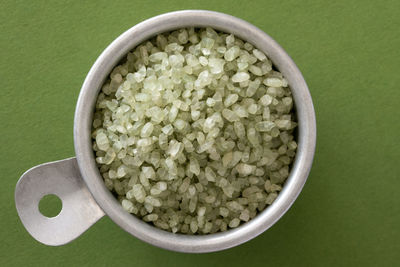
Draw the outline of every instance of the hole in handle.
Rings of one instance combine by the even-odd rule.
[[[50,195],[46,195],[40,200],[39,205],[39,210],[41,214],[45,216],[50,218],[55,217],[61,212],[62,207],[62,203],[61,199],[57,196],[53,194],[48,194]]]

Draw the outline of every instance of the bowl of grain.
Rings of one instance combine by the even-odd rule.
[[[48,245],[62,245],[76,238],[105,214],[123,229],[132,235],[155,246],[175,251],[197,253],[216,251],[236,246],[253,238],[267,230],[288,210],[299,194],[309,174],[314,154],[316,139],[315,115],[311,97],[304,79],[296,65],[283,49],[268,35],[253,25],[235,17],[217,12],[200,10],[184,10],[156,16],[136,25],[121,35],[106,48],[93,65],[83,84],[76,107],[74,126],[74,140],[76,157],[37,166],[24,173],[17,185],[15,195],[17,211],[27,231],[37,240]],[[52,193],[62,200],[63,207],[58,216],[49,218],[42,215],[37,208],[40,198]]]

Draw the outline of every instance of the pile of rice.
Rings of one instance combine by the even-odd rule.
[[[293,136],[293,130],[296,126],[291,93],[286,79],[274,69],[270,60],[252,45],[237,38],[231,34],[217,32],[210,28],[202,29],[188,28],[160,35],[138,46],[128,54],[124,63],[114,68],[108,81],[104,84],[98,97],[93,123],[93,146],[100,171],[109,190],[115,193],[125,210],[160,228],[174,233],[195,234],[207,234],[234,228],[251,219],[276,199],[289,173],[289,168],[295,155],[297,145]]]

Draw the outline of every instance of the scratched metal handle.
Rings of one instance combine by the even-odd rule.
[[[73,240],[79,236],[102,217],[104,216],[104,212],[97,204],[88,190],[80,174],[76,158],[70,158],[64,160],[47,163],[31,168],[22,175],[16,186],[15,196],[16,208],[19,216],[23,224],[27,230],[36,240],[47,245],[56,246],[65,244]],[[45,195],[53,194],[59,197],[62,202],[62,210],[57,216],[50,218],[41,214],[39,210],[39,202]]]

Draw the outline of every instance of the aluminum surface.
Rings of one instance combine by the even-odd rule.
[[[17,211],[23,224],[29,233],[38,241],[45,244],[54,246],[66,244],[79,236],[102,217],[104,213],[94,200],[84,183],[79,171],[75,158],[69,158],[64,160],[42,164],[32,168],[25,172],[20,179],[16,187],[15,198]],[[41,214],[39,210],[39,203],[42,197],[53,194],[59,197],[62,202],[62,208],[60,212],[57,216],[50,218]]]

